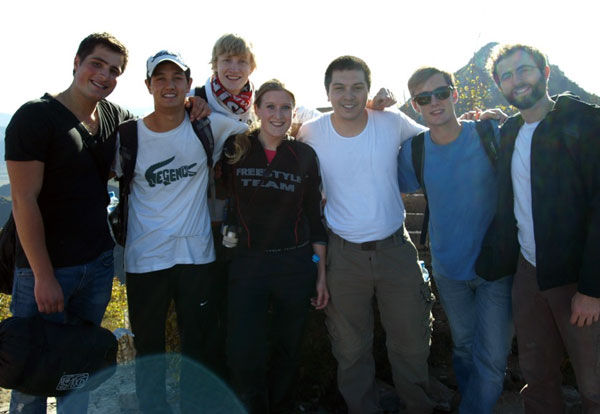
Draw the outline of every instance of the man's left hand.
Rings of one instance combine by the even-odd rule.
[[[390,90],[385,88],[381,88],[375,96],[367,102],[367,108],[380,111],[397,103],[396,98]]]
[[[600,298],[597,298],[585,295],[579,292],[576,292],[571,301],[571,314],[570,323],[579,327],[588,326],[595,322],[598,322],[600,317]]]
[[[191,121],[195,121],[201,119],[210,115],[211,111],[210,107],[205,100],[197,96],[187,97],[185,104],[186,108],[190,108],[190,112],[189,116]]]
[[[498,121],[501,124],[508,119],[508,115],[503,112],[500,108],[494,108],[483,111],[478,108],[474,110],[468,111],[461,115],[458,119],[461,120],[470,120],[475,121],[479,120],[494,119]]]
[[[484,111],[479,114],[479,120],[494,119],[498,121],[501,124],[507,120],[509,116],[505,113],[499,108],[493,108]]]

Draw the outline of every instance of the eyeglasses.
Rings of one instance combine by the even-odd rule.
[[[523,78],[523,77],[527,76],[537,69],[537,66],[527,65],[522,65],[515,69],[514,72],[519,78]],[[507,81],[513,77],[513,71],[506,71],[500,75],[500,80],[503,82]]]
[[[448,99],[451,94],[451,91],[454,90],[454,87],[450,85],[439,87],[432,91],[422,92],[418,94],[412,98],[414,102],[421,106],[427,105],[431,103],[432,97],[433,95],[438,100],[444,100]]]

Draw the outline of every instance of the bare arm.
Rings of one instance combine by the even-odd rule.
[[[388,107],[394,106],[397,102],[394,94],[390,90],[385,88],[381,88],[375,96],[367,102],[367,108],[381,111]]]
[[[500,108],[494,108],[482,111],[480,108],[475,108],[477,109],[466,112],[459,117],[459,120],[471,120],[475,121],[480,120],[495,119],[501,124],[505,122],[508,117]]]
[[[317,265],[318,267],[318,274],[317,281],[316,285],[317,297],[311,299],[311,303],[315,309],[319,310],[324,309],[327,305],[329,301],[329,293],[327,288],[326,277],[326,267],[325,263],[326,257],[326,245],[313,243],[313,248],[314,252],[318,255],[320,259]]]
[[[189,111],[190,120],[193,121],[201,119],[208,116],[212,112],[208,104],[205,100],[200,97],[196,96],[192,96],[187,98],[185,104],[186,108],[189,108],[190,112]]]
[[[17,230],[21,244],[33,272],[35,281],[34,292],[35,298],[39,311],[43,313],[52,313],[64,311],[64,302],[62,289],[56,280],[45,242],[45,233],[41,213],[37,201],[42,185],[44,173],[44,163],[37,161],[7,161],[7,168],[11,185],[11,193],[13,204],[13,213]]]

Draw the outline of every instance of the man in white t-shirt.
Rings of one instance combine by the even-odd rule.
[[[432,297],[428,282],[424,283],[416,251],[403,224],[405,212],[398,186],[397,171],[397,155],[402,142],[426,129],[397,111],[372,111],[366,108],[370,84],[370,71],[364,60],[351,56],[343,56],[334,60],[325,71],[325,87],[334,112],[302,125],[298,137],[313,147],[318,155],[326,200],[325,215],[330,232],[327,263],[328,267],[327,282],[332,299],[326,309],[327,323],[334,355],[338,363],[338,386],[352,414],[381,413],[375,381],[375,366],[372,352],[373,332],[373,298],[377,299],[383,325],[386,332],[388,354],[398,395],[409,413],[430,413],[435,405],[428,396],[429,386],[427,359],[429,352],[432,319],[431,315]]]
[[[502,125],[498,167],[499,192],[498,205],[498,256],[496,263],[507,266],[506,273],[515,273],[512,291],[512,305],[519,352],[519,363],[526,385],[521,392],[526,413],[563,413],[565,408],[562,390],[561,364],[566,350],[575,373],[584,413],[600,413],[600,139],[600,109],[566,93],[551,97],[548,92],[550,69],[546,57],[536,48],[519,44],[502,46],[490,58],[490,72],[507,101],[521,111]]]
[[[130,318],[136,349],[136,386],[140,408],[145,413],[170,412],[165,393],[165,362],[163,357],[154,357],[150,362],[144,357],[165,352],[165,322],[170,301],[174,300],[181,339],[182,354],[191,361],[200,362],[210,284],[210,265],[215,259],[207,202],[208,169],[206,152],[194,131],[184,106],[185,98],[191,86],[190,70],[178,53],[163,50],[148,59],[146,85],[154,100],[154,112],[137,121],[138,150],[133,178],[130,187],[127,239],[125,247],[125,265]],[[245,124],[215,113],[209,116],[214,140],[213,159],[219,159],[225,138],[248,129]],[[181,413],[197,413],[198,407],[194,399],[197,370],[184,359],[181,376]],[[117,155],[116,173],[122,175],[121,161]]]

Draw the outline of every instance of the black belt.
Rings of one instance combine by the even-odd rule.
[[[351,242],[332,232],[330,233],[341,240],[343,245],[351,247],[359,250],[368,251],[373,251],[378,249],[376,248],[386,247],[390,245],[393,245],[396,240],[401,240],[404,244],[404,223],[398,230],[391,235],[386,238],[380,240],[370,241],[358,243]]]

